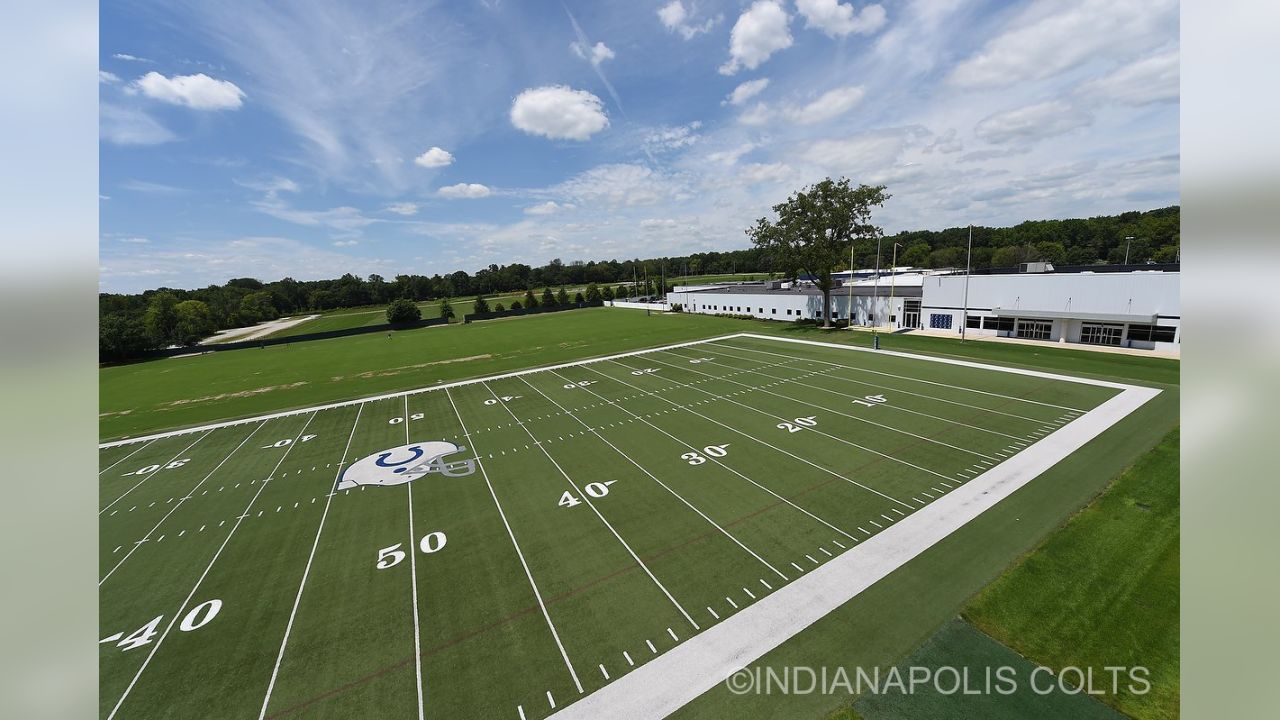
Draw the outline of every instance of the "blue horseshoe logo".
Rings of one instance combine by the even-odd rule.
[[[424,455],[424,452],[420,446],[414,446],[408,449],[413,453],[409,458],[402,461],[389,463],[385,461],[391,456],[391,452],[381,453],[374,463],[380,467],[395,467],[393,473],[402,473],[406,472],[408,468],[404,467],[396,467],[407,465],[416,461]]]

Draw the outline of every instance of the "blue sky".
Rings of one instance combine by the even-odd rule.
[[[173,1],[104,3],[100,38],[100,285],[106,291],[202,286],[235,277],[315,279],[355,274],[442,273],[499,263],[654,256],[745,247],[744,228],[792,191],[829,175],[887,185],[893,197],[875,218],[887,232],[1146,209],[1178,203],[1178,7],[1172,0],[985,2],[884,0],[878,4],[830,0],[516,2],[512,0],[236,2]]]

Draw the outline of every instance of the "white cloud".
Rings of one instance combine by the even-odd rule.
[[[99,111],[100,137],[109,142],[121,145],[154,145],[176,140],[176,135],[149,115],[139,110],[123,107],[110,103],[101,103]]]
[[[860,34],[871,34],[883,27],[886,21],[885,9],[879,4],[866,5],[859,14],[851,4],[843,4],[835,0],[796,0],[797,9],[806,19],[806,28],[812,28],[821,31],[830,37],[845,36],[851,33]]]
[[[1088,98],[1137,105],[1179,100],[1179,54],[1176,49],[1138,60],[1116,70],[1107,75],[1085,83],[1080,87],[1080,93]]]
[[[337,240],[332,243],[333,246],[338,247],[349,247],[354,246],[359,244],[359,241],[354,239],[350,239],[346,240]]]
[[[840,173],[851,177],[885,169],[896,164],[909,144],[918,139],[924,131],[917,127],[906,127],[871,131],[845,138],[820,140],[811,144],[800,152],[801,158],[827,171]]]
[[[743,124],[753,126],[766,124],[773,116],[773,111],[767,103],[760,102],[742,113],[738,117],[738,121]]]
[[[956,128],[952,128],[943,134],[938,136],[929,144],[923,148],[923,152],[927,154],[935,152],[942,154],[951,154],[963,150],[963,144],[958,138],[958,134]]]
[[[150,243],[149,239],[142,237],[122,237],[118,238],[118,242],[130,244],[148,244]]]
[[[348,206],[342,206],[319,211],[295,209],[278,199],[270,197],[250,204],[258,211],[281,220],[304,226],[319,227],[326,227],[348,234],[357,233],[363,228],[380,220],[364,216],[359,209]]]
[[[202,73],[194,75],[180,75],[169,78],[153,71],[137,79],[129,88],[134,91],[140,92],[148,97],[175,105],[181,105],[200,110],[215,110],[238,109],[243,103],[244,93],[238,86],[228,81],[214,79]]]
[[[491,194],[491,189],[483,184],[471,183],[459,183],[454,185],[442,187],[436,193],[444,198],[453,199],[475,199],[487,197]]]
[[[787,115],[795,122],[801,124],[814,124],[826,121],[839,116],[849,111],[861,101],[865,94],[864,89],[860,86],[847,86],[830,90],[802,107],[789,109]]]
[[[385,211],[404,216],[414,216],[418,211],[419,207],[416,203],[408,202],[399,202],[386,205]]]
[[[986,43],[979,52],[956,66],[951,75],[952,82],[965,87],[995,87],[1012,85],[1022,81],[1047,78],[1097,58],[1107,58],[1138,52],[1166,43],[1170,37],[1177,38],[1178,8],[1177,0],[1087,0],[1077,3],[1062,3],[1057,0],[1038,0],[1010,23],[1009,28]]]
[[[601,100],[592,93],[563,86],[544,86],[523,91],[515,98],[510,111],[510,118],[513,125],[524,132],[553,139],[566,139],[584,141],[609,126],[609,121],[604,112]]]
[[[596,167],[581,173],[550,189],[550,195],[571,198],[579,207],[594,208],[602,204],[615,207],[628,206],[641,206],[686,199],[691,196],[680,179],[642,165],[632,164],[611,164]]]
[[[690,40],[699,34],[706,33],[721,20],[722,16],[718,15],[707,19],[701,23],[697,23],[692,20],[692,16],[696,13],[696,6],[691,4],[690,9],[686,9],[680,0],[672,0],[657,11],[658,17],[666,29],[679,34],[686,40]]]
[[[99,70],[98,73],[99,82],[103,84],[114,84],[120,82],[120,77],[108,71]]]
[[[602,42],[596,42],[594,46],[587,47],[585,43],[575,41],[569,44],[571,49],[579,58],[587,60],[594,66],[598,66],[605,61],[613,59],[616,57],[615,53]]]
[[[690,146],[697,142],[701,137],[694,132],[702,127],[702,123],[698,120],[686,125],[675,127],[664,127],[652,132],[644,138],[643,145],[646,150],[651,153],[665,152]]]
[[[776,182],[786,179],[791,176],[793,171],[788,165],[781,163],[751,163],[742,166],[738,177],[748,183]]]
[[[414,163],[422,167],[429,168],[437,168],[447,166],[454,162],[454,156],[447,151],[435,146],[433,146],[415,158]]]
[[[706,156],[708,161],[727,166],[732,166],[744,155],[756,148],[754,144],[750,143],[746,143],[736,147],[711,153]]]
[[[741,105],[761,92],[769,85],[770,80],[767,78],[761,78],[744,82],[739,85],[722,101],[722,105],[726,104],[736,106]]]
[[[115,59],[132,62],[151,63],[152,61],[146,58],[140,57],[125,53],[116,53],[111,56]]]
[[[262,192],[269,198],[274,198],[280,192],[296,193],[300,191],[298,184],[291,179],[279,176],[274,176],[266,179],[246,180],[239,180],[235,182],[243,187]]]
[[[731,31],[730,48],[730,60],[718,69],[722,75],[732,75],[744,68],[751,70],[757,68],[776,52],[791,46],[793,40],[788,28],[789,17],[777,0],[757,0],[739,18]]]
[[[978,122],[974,129],[975,134],[981,139],[993,144],[1000,144],[1019,141],[1033,142],[1040,139],[1065,133],[1092,124],[1093,118],[1088,111],[1061,100],[1053,100],[991,115]]]
[[[567,203],[558,203],[554,201],[548,201],[537,205],[529,206],[524,208],[524,213],[528,215],[537,216],[543,216],[552,215],[560,212],[574,209],[577,206]]]

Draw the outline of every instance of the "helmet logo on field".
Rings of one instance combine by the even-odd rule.
[[[335,490],[346,490],[365,485],[382,486],[391,486],[403,484],[432,473],[438,473],[447,477],[464,477],[475,473],[475,460],[470,458],[445,462],[444,457],[463,451],[467,448],[445,441],[431,441],[400,446],[369,455],[355,462],[343,472],[336,486]]]

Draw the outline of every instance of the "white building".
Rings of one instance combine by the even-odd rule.
[[[926,329],[946,333],[994,336],[1172,351],[1180,346],[1179,271],[1137,271],[1109,272],[1042,272],[975,274],[968,278],[967,304],[965,296],[965,274],[911,274],[860,281],[832,291],[832,318],[847,321],[852,306],[854,324]],[[822,319],[822,294],[810,285],[783,289],[760,283],[676,289],[667,299],[693,313],[742,315],[772,320]]]

